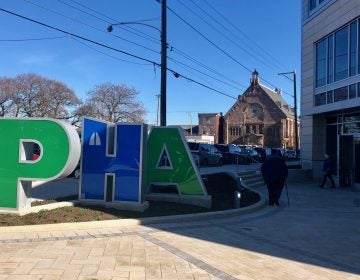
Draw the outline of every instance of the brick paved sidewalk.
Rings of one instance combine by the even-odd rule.
[[[342,279],[360,279],[360,231],[360,193],[355,193],[345,189],[320,189],[314,184],[305,185],[298,184],[289,186],[290,206],[286,206],[286,198],[283,192],[282,207],[266,207],[251,213],[208,220],[205,215],[201,221],[187,221],[183,218],[179,222],[142,225],[119,223],[104,228],[101,223],[86,227],[80,224],[74,228],[34,228],[29,226],[27,230],[18,231],[14,228],[0,228],[0,279],[104,279],[118,280],[123,279],[260,279]]]

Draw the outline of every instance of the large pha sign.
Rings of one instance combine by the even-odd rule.
[[[78,163],[81,150],[81,173],[79,191],[79,199],[85,202],[98,203],[107,203],[140,205],[144,203],[147,195],[160,186],[173,187],[179,197],[204,200],[211,200],[207,194],[181,130],[177,127],[154,127],[148,135],[146,124],[111,123],[84,117],[81,138],[81,146],[78,134],[74,128],[61,121],[48,119],[0,119],[0,149],[2,157],[0,164],[0,209],[21,210],[30,206],[31,190],[31,182],[35,180],[50,180],[66,176],[72,172]],[[33,161],[34,145],[38,145],[41,151],[40,156]]]

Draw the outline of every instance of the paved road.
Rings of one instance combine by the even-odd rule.
[[[119,280],[124,279],[240,279],[246,280],[279,279],[293,280],[308,279],[324,280],[328,279],[351,280],[360,279],[360,193],[352,192],[348,189],[319,189],[316,184],[299,184],[289,185],[290,203],[288,207],[284,194],[281,202],[282,207],[267,206],[256,212],[210,220],[204,216],[202,221],[192,221],[191,218],[178,221],[174,218],[172,222],[143,225],[134,225],[137,221],[78,224],[11,228],[13,227],[0,228],[0,279],[103,279]],[[265,187],[260,190],[265,193]]]

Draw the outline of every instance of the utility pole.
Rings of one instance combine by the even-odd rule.
[[[297,108],[297,103],[296,84],[296,71],[294,68],[294,71],[283,73],[278,73],[278,75],[282,75],[293,74],[293,80],[292,78],[294,90],[294,120],[295,124],[294,125],[295,143],[295,150],[296,160],[298,160],[299,141],[298,137],[298,133]]]
[[[193,129],[192,122],[192,116],[191,112],[188,112],[190,119],[190,133],[191,137],[193,134],[192,127]]]
[[[298,160],[298,152],[299,148],[298,137],[298,129],[297,112],[297,102],[296,85],[296,72],[295,68],[293,72],[294,92],[294,109],[295,129],[295,149],[296,160]]]
[[[161,70],[160,93],[160,126],[166,126],[166,93],[167,85],[166,87],[167,73],[167,38],[166,33],[167,35],[166,26],[167,28],[166,9],[167,9],[166,0],[162,0],[161,3],[161,30],[151,25],[138,21],[122,22],[118,23],[110,24],[107,29],[108,32],[112,32],[113,26],[117,25],[136,24],[142,25],[150,27],[159,31],[161,35]],[[159,2],[161,0],[156,0]]]
[[[156,125],[159,126],[159,120],[160,106],[160,96],[162,95],[158,94],[156,95],[157,99],[157,103],[158,101],[157,106],[157,114]]]
[[[162,126],[166,126],[166,85],[167,63],[167,49],[166,26],[167,28],[166,19],[166,8],[167,10],[166,0],[162,0],[162,6],[161,11],[162,9],[161,15],[162,13],[161,20],[161,80],[160,91],[161,95],[160,102],[160,125]]]

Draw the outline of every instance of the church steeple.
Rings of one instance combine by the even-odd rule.
[[[256,69],[252,72],[252,77],[250,81],[251,85],[253,85],[254,86],[259,84],[259,74]]]

